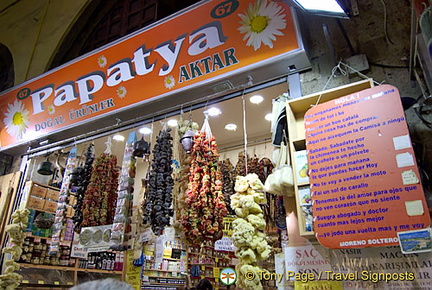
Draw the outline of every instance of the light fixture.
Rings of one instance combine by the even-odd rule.
[[[114,140],[122,142],[125,140],[125,137],[119,134],[115,134],[113,137]]]
[[[210,116],[217,116],[221,114],[222,113],[220,109],[216,107],[211,107],[213,108],[210,108],[207,110],[203,112],[206,113]]]
[[[251,96],[249,100],[250,100],[251,103],[259,105],[257,104],[259,104],[264,100],[263,96],[259,95],[254,95],[252,96]]]
[[[272,121],[273,117],[273,114],[271,113],[267,113],[265,116],[265,120],[270,121]]]
[[[171,127],[176,127],[178,125],[178,121],[175,119],[171,119],[167,121],[167,125]]]
[[[224,128],[227,130],[232,131],[236,131],[237,127],[237,125],[232,123],[228,124],[226,124]]]
[[[344,9],[344,0],[318,0],[320,1],[314,0],[292,0],[295,4],[304,10],[310,13],[319,15],[324,16],[336,17],[341,18],[349,18],[347,14]]]
[[[147,135],[152,133],[152,130],[148,127],[143,127],[139,129],[139,133],[144,134],[142,135]]]

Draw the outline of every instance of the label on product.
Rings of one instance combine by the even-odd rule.
[[[421,229],[429,226],[430,220],[424,195],[422,185],[417,178],[419,174],[411,142],[399,93],[396,87],[388,85],[381,85],[326,102],[313,107],[306,112],[305,117],[306,142],[313,207],[313,227],[319,243],[329,248],[347,248],[380,247],[398,244],[397,232],[401,231]]]

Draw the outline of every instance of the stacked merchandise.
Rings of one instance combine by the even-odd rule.
[[[136,170],[136,159],[133,154],[134,145],[137,140],[136,132],[131,132],[128,137],[125,147],[123,158],[122,168],[118,190],[117,201],[115,212],[113,228],[112,229],[111,240],[120,246],[125,240],[125,234],[131,231],[126,226],[130,224],[134,187],[134,181]]]

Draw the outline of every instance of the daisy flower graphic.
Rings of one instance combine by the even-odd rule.
[[[97,61],[99,66],[102,68],[106,66],[107,65],[107,61],[106,57],[102,55],[102,56],[99,57]]]
[[[55,107],[52,105],[51,105],[47,107],[47,110],[50,115],[53,115],[55,112]]]
[[[124,98],[127,93],[127,91],[125,87],[123,86],[121,86],[117,88],[116,92],[118,97],[120,98]]]
[[[28,127],[29,121],[29,111],[25,109],[25,108],[21,101],[15,100],[13,104],[8,104],[7,112],[5,113],[5,117],[3,121],[7,130],[7,133],[13,137],[20,139],[22,138]]]
[[[280,31],[286,28],[285,14],[283,14],[283,8],[274,2],[269,2],[266,0],[258,0],[253,4],[249,4],[248,9],[242,14],[238,14],[242,21],[238,22],[242,25],[238,29],[241,34],[245,34],[242,40],[247,40],[247,46],[253,46],[255,51],[261,47],[261,44],[267,45],[268,47],[273,48],[273,41],[275,41],[277,36],[285,35]]]
[[[173,76],[171,75],[167,75],[169,76],[166,76],[164,80],[164,84],[167,89],[172,89],[175,85],[175,80]]]

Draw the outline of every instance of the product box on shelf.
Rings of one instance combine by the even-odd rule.
[[[57,208],[57,201],[49,200],[51,199],[46,199],[45,202],[43,210],[50,213],[55,213]]]
[[[47,189],[47,192],[45,198],[47,199],[51,199],[55,201],[58,201],[60,191],[58,190],[51,189]]]
[[[44,199],[37,196],[33,196],[31,194],[28,198],[26,207],[33,209],[39,210],[43,210],[45,205],[45,199]]]
[[[307,150],[301,150],[299,151],[295,151],[294,154],[294,163],[295,173],[297,181],[297,183],[307,183],[309,182],[308,169]]]
[[[31,188],[30,195],[35,196],[42,197],[40,198],[45,198],[47,193],[47,188],[45,187],[39,186],[41,185],[35,184],[33,183]]]

